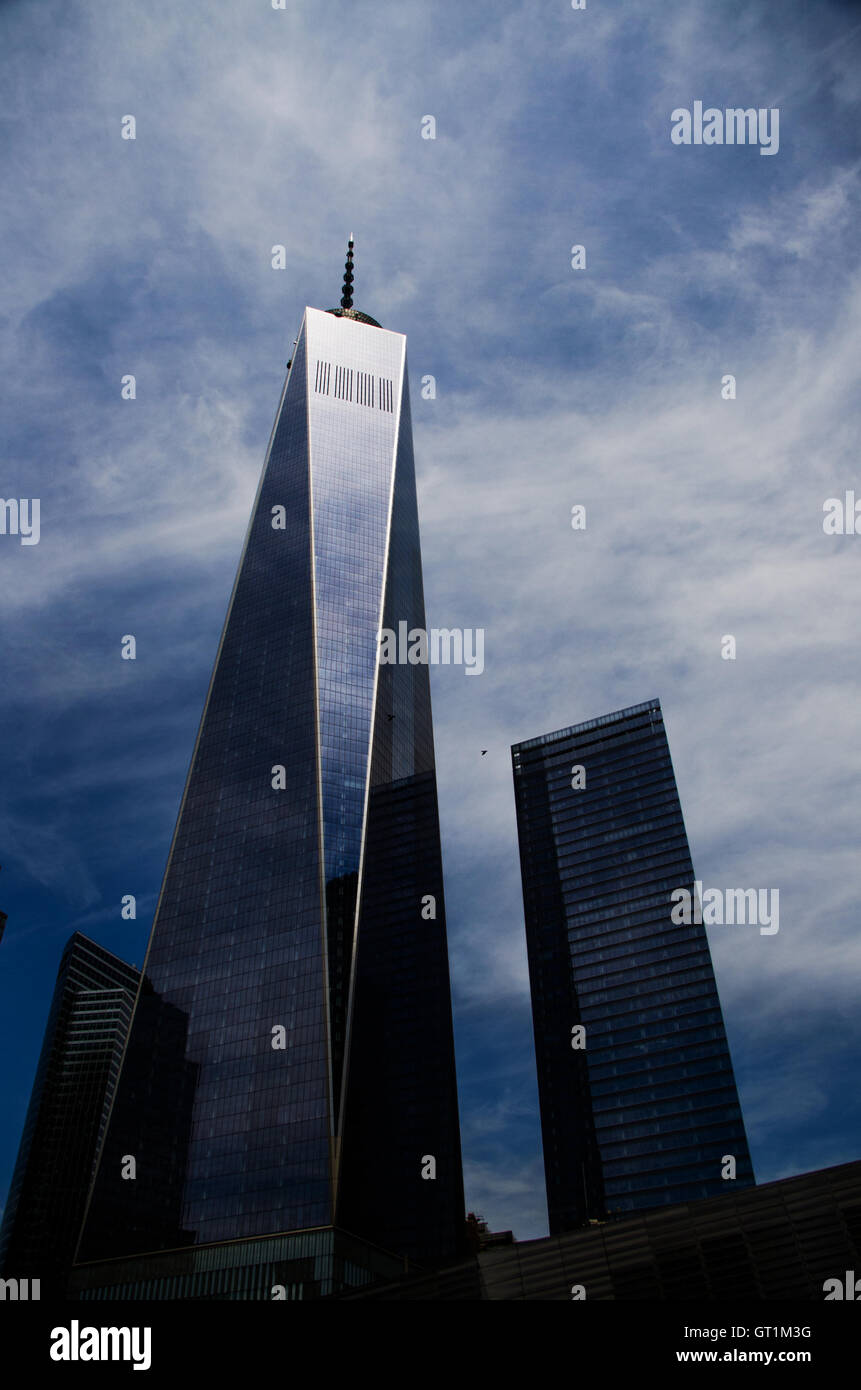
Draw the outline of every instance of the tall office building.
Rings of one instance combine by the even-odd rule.
[[[512,750],[550,1225],[552,1235],[604,1217],[717,1195],[753,1184],[753,1174],[706,934],[702,924],[674,925],[671,895],[679,887],[694,893],[694,874],[659,700],[652,701],[515,745]],[[724,1157],[732,1155],[736,1165],[734,1180],[723,1179]]]
[[[62,1292],[75,1250],[99,1146],[118,1075],[140,977],[140,972],[76,931],[63,951],[32,1094],[0,1233],[0,1277],[40,1279],[42,1297]]]
[[[116,1259],[115,1283],[130,1286],[157,1267],[163,1296],[266,1297],[272,1270],[303,1298],[333,1291],[359,1257],[339,1244],[340,1232],[421,1263],[443,1260],[463,1241],[463,1192],[428,667],[379,664],[379,629],[425,626],[405,339],[352,307],[352,239],[340,309],[306,309],[287,374],[193,754],[144,965],[145,980],[80,1250],[80,1262]],[[207,1257],[162,1259],[130,1267],[128,1256],[207,1248]],[[105,1270],[80,1274],[76,1289],[92,1289]],[[257,1242],[241,1268],[236,1264],[236,1242]],[[124,1155],[135,1158],[136,1177],[122,1178]]]

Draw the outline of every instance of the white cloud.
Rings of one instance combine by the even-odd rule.
[[[731,24],[704,1],[675,12],[646,2],[537,16],[530,2],[458,14],[443,33],[432,7],[368,6],[356,25],[353,5],[274,12],[251,0],[207,14],[166,5],[96,7],[69,15],[8,86],[13,125],[2,226],[12,268],[1,357],[20,452],[5,459],[5,493],[43,489],[43,541],[30,552],[2,552],[8,687],[45,712],[121,691],[122,673],[93,661],[109,599],[128,592],[128,612],[157,619],[162,645],[148,670],[152,722],[137,725],[149,754],[131,778],[141,798],[169,775],[175,672],[209,673],[209,631],[223,614],[290,345],[304,303],[336,303],[346,233],[357,235],[357,305],[410,335],[411,371],[438,376],[438,400],[413,404],[429,624],[487,628],[486,673],[434,670],[433,692],[454,980],[464,1012],[525,998],[528,991],[509,744],[658,694],[662,698],[696,868],[710,882],[781,888],[780,936],[712,939],[730,1031],[763,1045],[809,990],[842,1008],[859,986],[853,862],[858,814],[856,578],[861,539],[823,536],[821,501],[857,483],[861,325],[856,157],[815,113],[828,92],[851,113],[860,88],[849,49],[825,31],[810,88],[804,26],[785,23],[777,46],[760,7],[740,7]],[[669,145],[669,110],[694,98],[769,105],[787,98],[778,158],[697,163]],[[21,867],[90,906],[100,890],[61,814],[40,828],[18,808],[13,825]],[[467,1163],[475,1203],[524,1234],[542,1233],[543,1176],[515,1154],[508,1168]],[[43,784],[79,796],[113,773],[91,719],[81,734],[81,768]],[[776,1135],[797,1075],[776,1052],[777,1108],[761,1132]],[[815,1120],[828,1063],[819,1059],[803,1079],[804,1106]],[[19,757],[39,757],[49,737],[37,720]],[[721,662],[717,642],[726,630],[739,636],[738,661]],[[569,245],[587,242],[589,271],[568,271]],[[138,401],[119,401],[122,372],[138,375]],[[119,117],[136,113],[139,139],[120,142]],[[268,267],[273,242],[288,245],[288,271]],[[588,531],[571,532],[570,506],[587,504]],[[419,139],[425,112],[438,116],[438,141]],[[720,400],[723,373],[737,374],[738,400]],[[28,37],[27,9],[4,20]]]

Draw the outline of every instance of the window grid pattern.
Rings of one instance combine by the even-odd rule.
[[[753,1175],[705,930],[700,924],[676,926],[670,920],[672,890],[693,887],[694,874],[659,701],[652,701],[512,748],[551,1232],[569,1229],[589,1219],[724,1193],[730,1185],[721,1178],[721,1157],[733,1153],[737,1162],[736,1188],[752,1184]],[[571,1048],[572,1027],[586,1025],[586,1051]],[[586,788],[572,788],[573,768],[586,769]]]
[[[138,971],[77,932],[67,944],[61,961],[38,1068],[0,1233],[0,1277],[34,1277],[42,1280],[42,1297],[63,1297],[65,1277],[74,1257],[96,1159],[118,1076],[140,976]]]
[[[145,964],[148,989],[140,1001],[81,1254],[85,1258],[254,1236],[331,1221],[326,991],[322,957],[308,435],[305,326],[297,343],[213,676]],[[121,1181],[122,1154],[137,1155],[136,1183]],[[273,527],[273,508],[285,508],[286,530]],[[285,1028],[286,1048],[271,1046],[275,1027]],[[273,767],[284,767],[285,789],[273,787]]]
[[[158,907],[131,1039],[100,1165],[81,1254],[85,1261],[245,1239],[332,1223],[337,1195],[330,1161],[336,1144],[341,1146],[340,1177],[352,1193],[344,1208],[356,1235],[419,1259],[455,1255],[464,1219],[428,671],[421,666],[377,669],[377,635],[383,611],[425,625],[404,337],[308,308],[299,335],[215,668]],[[348,1007],[368,777],[374,787],[370,876],[360,912],[355,982],[356,1047],[346,1073]],[[400,384],[400,416],[390,390],[379,392],[380,409],[356,409],[370,382]],[[432,1184],[419,1176],[423,1152],[440,1155],[441,1176]],[[388,1115],[389,1145],[364,1122],[369,1113]],[[121,1182],[122,1154],[138,1157],[136,1183]],[[421,920],[421,897],[437,896],[437,921]],[[286,1047],[272,1048],[274,1027],[285,1029]],[[274,767],[283,768],[284,788],[273,786]],[[389,1055],[378,1052],[381,1023]]]

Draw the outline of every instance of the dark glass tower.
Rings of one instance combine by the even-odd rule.
[[[659,700],[652,701],[515,745],[512,750],[550,1225],[553,1234],[608,1216],[713,1196],[753,1184],[754,1179],[705,929],[671,923],[671,893],[680,887],[694,893],[694,874]],[[723,1156],[736,1157],[736,1179],[721,1178]],[[585,1048],[573,1047],[577,1025],[585,1025]]]
[[[437,1262],[459,1248],[463,1226],[462,1177],[428,667],[377,665],[379,628],[425,627],[405,339],[351,308],[352,248],[340,310],[306,309],[286,379],[200,725],[146,957],[145,982],[80,1251],[82,1261],[334,1227],[416,1261]],[[121,1179],[123,1155],[136,1156],[136,1180]],[[435,921],[421,915],[428,894],[436,900]]]
[[[73,934],[63,952],[20,1147],[0,1233],[0,1277],[41,1279],[43,1297],[61,1293],[74,1255],[97,1154],[118,1074],[140,976],[138,971],[79,933]]]

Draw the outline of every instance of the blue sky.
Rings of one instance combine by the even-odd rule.
[[[197,6],[7,1],[0,9],[4,280],[0,319],[4,409],[0,496],[42,499],[39,545],[0,535],[1,904],[10,918],[0,949],[0,1202],[10,1179],[60,953],[74,928],[140,964],[223,618],[291,346],[305,307],[337,303],[346,235],[356,235],[356,306],[408,336],[428,624],[486,629],[485,674],[436,666],[432,678],[468,1205],[522,1238],[545,1234],[546,1222],[509,744],[656,696],[662,700],[697,875],[708,885],[780,889],[780,933],[711,928],[709,934],[758,1180],[763,1181],[861,1157],[858,829],[861,812],[857,614],[861,537],[824,535],[822,502],[859,485],[861,5],[849,2],[592,0],[576,13],[565,0],[495,0],[492,5],[350,0],[231,0]],[[671,111],[703,105],[780,108],[780,150],[672,144]],[[118,659],[122,634],[137,635],[137,662]],[[138,896],[138,921],[120,921],[124,893]],[[720,660],[724,633],[737,636],[737,660]],[[136,375],[137,400],[120,400],[123,374]],[[587,530],[571,531],[573,504],[587,506]],[[587,269],[571,270],[571,245],[586,245]],[[287,246],[287,270],[271,269],[272,245]],[[723,374],[737,376],[737,399],[721,399]],[[436,376],[437,399],[420,398],[423,374]],[[119,138],[125,114],[136,116],[136,141]],[[426,114],[436,117],[437,139],[420,138]]]

